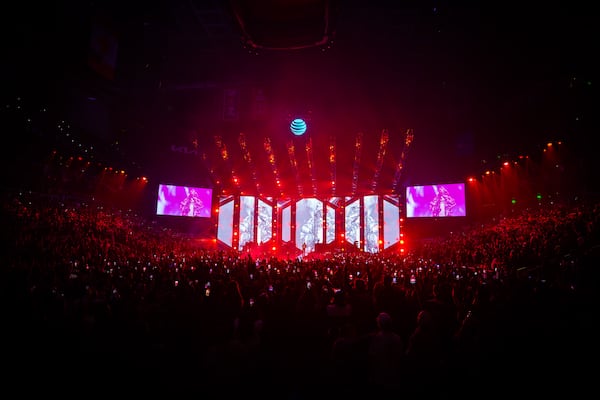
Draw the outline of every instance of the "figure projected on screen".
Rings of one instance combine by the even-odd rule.
[[[272,235],[272,213],[270,208],[263,204],[259,202],[258,211],[258,231],[257,229],[258,240],[260,243],[264,243],[270,240]]]
[[[345,226],[345,237],[348,242],[360,242],[360,208],[359,203],[360,202],[356,201],[346,207]]]
[[[251,196],[240,196],[240,212],[239,235],[239,249],[241,250],[246,243],[251,242],[255,242],[254,233],[254,220],[255,212],[254,214],[255,197]]]
[[[379,232],[379,228],[377,222],[373,216],[369,214],[365,219],[365,223],[366,251],[373,253],[377,253],[379,249],[378,246]]]
[[[186,196],[180,203],[181,215],[186,216],[190,216],[195,217],[202,216],[204,204],[195,188],[189,188]]]
[[[300,204],[304,205],[301,212],[296,215],[301,215],[301,220],[304,219],[300,226],[299,233],[299,243],[305,244],[307,253],[315,251],[315,246],[322,236],[323,213],[322,204],[320,201],[313,199],[304,199],[307,200]]]
[[[429,202],[429,207],[433,216],[451,216],[453,210],[456,205],[456,200],[450,195],[448,191],[444,186],[440,186],[434,198]]]
[[[364,205],[365,221],[364,225],[365,233],[365,250],[369,252],[374,253],[378,251],[379,230],[378,221],[378,211],[377,206],[378,196],[364,196]]]
[[[335,214],[335,210],[331,208],[327,208],[326,219],[326,242],[329,243],[333,242],[335,239],[335,231],[336,225]]]
[[[316,228],[317,219],[313,213],[305,222],[301,227],[300,232],[300,239],[303,244],[303,250],[304,252],[308,246],[308,252],[314,251],[314,247],[316,242],[317,233]]]

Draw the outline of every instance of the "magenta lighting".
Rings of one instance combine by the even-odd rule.
[[[407,218],[431,217],[466,217],[465,185],[462,183],[452,183],[416,186],[410,186],[406,187],[406,214]]]
[[[290,126],[290,130],[294,135],[299,136],[303,135],[306,131],[307,130],[307,126],[306,122],[302,119],[300,118],[296,118],[291,122]]]
[[[212,206],[212,189],[187,186],[183,186],[164,184],[159,184],[158,189],[156,215],[210,218]]]

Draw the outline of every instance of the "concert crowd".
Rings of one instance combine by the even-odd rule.
[[[200,395],[214,388],[224,395],[237,391],[273,398],[310,398],[324,394],[348,397],[364,393],[422,394],[440,398],[481,396],[480,388],[492,393],[552,393],[564,389],[575,395],[589,385],[587,359],[593,361],[596,342],[594,321],[600,204],[542,205],[499,217],[477,227],[418,245],[405,254],[340,252],[321,259],[254,258],[242,252],[203,248],[191,237],[131,212],[105,207],[90,200],[29,192],[3,193],[3,244],[1,276],[6,382],[23,391],[72,395],[101,392],[143,394]]]

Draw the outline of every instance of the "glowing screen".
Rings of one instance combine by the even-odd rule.
[[[252,196],[240,196],[239,234],[239,250],[242,250],[245,244],[249,242],[254,242],[254,207],[256,198]]]
[[[182,216],[208,218],[211,216],[212,199],[212,189],[208,188],[202,188],[194,187],[163,184],[159,184],[157,198],[156,215]]]
[[[354,245],[358,245],[360,242],[360,204],[358,199],[350,203],[345,207],[345,236],[346,240]]]
[[[379,251],[378,245],[379,241],[379,226],[378,203],[379,196],[375,195],[371,195],[363,197],[364,207],[365,251],[375,253]]]
[[[332,243],[335,239],[335,210],[332,206],[327,206],[326,209],[326,242],[327,244]]]
[[[385,249],[398,242],[400,238],[399,219],[399,207],[388,200],[384,199],[383,204],[383,216],[384,220],[383,229],[383,245],[384,249]]]
[[[298,249],[303,249],[307,252],[311,252],[315,250],[315,243],[323,243],[323,201],[313,198],[307,198],[297,201],[296,206],[296,245]]]
[[[258,201],[258,220],[257,239],[259,244],[267,242],[271,239],[272,235],[272,223],[273,207],[262,200],[260,198]]]
[[[219,209],[218,218],[218,223],[217,238],[224,243],[231,247],[232,246],[233,230],[233,198],[229,198],[229,201],[221,200]]]
[[[455,217],[466,216],[465,186],[464,183],[454,183],[450,184],[425,185],[421,186],[408,186],[406,189],[406,218],[421,217]]]

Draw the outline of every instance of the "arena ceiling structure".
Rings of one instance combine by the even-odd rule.
[[[577,2],[561,5],[504,3],[496,7],[439,1],[410,1],[390,2],[315,0],[223,1],[177,0],[150,2],[101,1],[87,4],[71,1],[32,6],[25,1],[16,6],[4,27],[8,62],[2,66],[4,75],[10,77],[8,93],[53,104],[57,119],[71,121],[82,141],[94,142],[99,158],[157,181],[215,187],[217,193],[241,193],[269,196],[396,194],[403,185],[459,181],[506,158],[534,151],[552,140],[575,142],[585,149],[585,133],[589,128],[594,68],[590,14]],[[302,136],[289,129],[295,118],[307,123]]]

